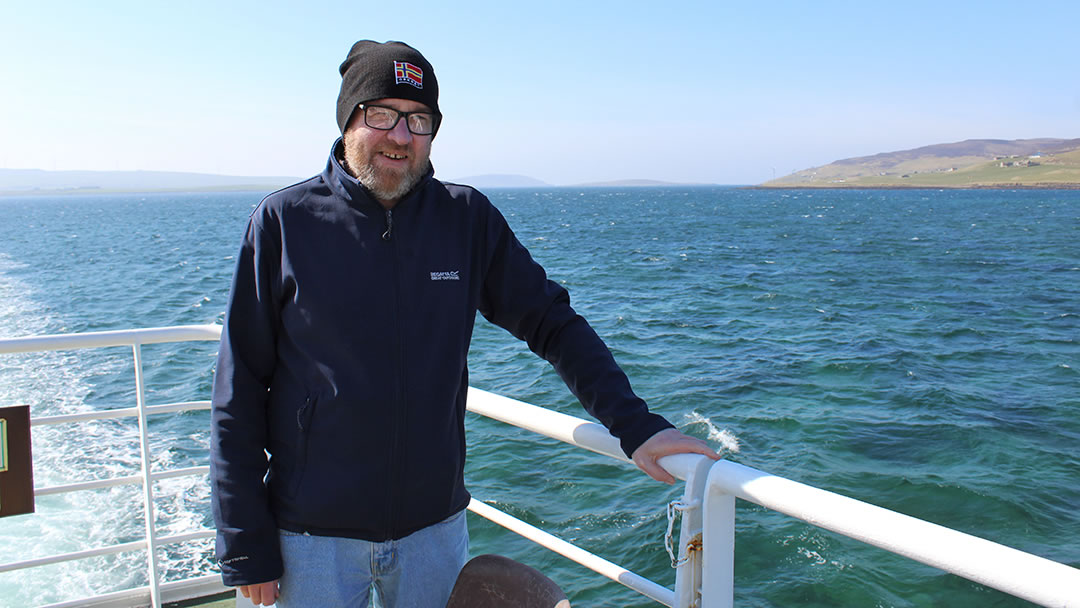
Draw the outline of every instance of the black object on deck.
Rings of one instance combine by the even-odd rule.
[[[570,608],[570,604],[565,594],[556,583],[536,569],[502,556],[487,554],[472,558],[464,567],[458,577],[446,608]]]

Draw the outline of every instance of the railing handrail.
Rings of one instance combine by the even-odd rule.
[[[139,411],[137,407],[97,410],[70,414],[38,417],[31,420],[31,426],[41,426],[62,424],[95,420],[102,420],[129,417],[135,417],[139,415]],[[211,401],[198,401],[184,402],[146,406],[145,411],[146,415],[159,415],[184,411],[201,410],[210,409]]]
[[[1044,606],[1067,608],[1080,607],[1080,569],[933,523],[729,461],[718,461],[709,471],[704,508],[709,512],[711,499],[724,496],[733,496],[804,521],[813,525],[914,560]],[[707,561],[715,548],[707,531],[704,543]],[[727,605],[722,603],[706,603],[703,608]]]
[[[0,338],[0,354],[9,354],[42,351],[71,350],[93,348],[192,341],[208,341],[219,340],[222,329],[222,325],[212,324],[178,326],[105,331],[5,338]]]

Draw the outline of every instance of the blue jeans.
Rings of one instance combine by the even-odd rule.
[[[375,543],[357,539],[315,536],[284,531],[279,532],[280,544],[284,565],[276,608],[368,608],[370,589],[375,587],[378,600],[384,608],[445,608],[457,576],[468,558],[468,533],[464,510],[445,520],[398,540]]]

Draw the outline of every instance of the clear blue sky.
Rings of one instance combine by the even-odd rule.
[[[326,0],[310,3],[271,1],[158,2],[0,0],[0,168],[190,171],[227,174],[308,176],[320,170],[337,132],[334,116],[340,64],[355,39],[404,40],[421,50],[436,67],[445,121],[432,151],[437,176],[448,179],[491,173],[524,174],[555,184],[634,178],[733,184],[755,183],[837,159],[973,138],[1080,137],[1080,4],[1072,0],[1037,2],[685,2],[496,1],[378,2]]]

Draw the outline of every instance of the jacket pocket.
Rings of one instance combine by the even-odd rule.
[[[297,439],[295,471],[288,491],[291,496],[296,496],[300,490],[305,473],[308,458],[309,440],[316,402],[309,394],[296,413]]]

